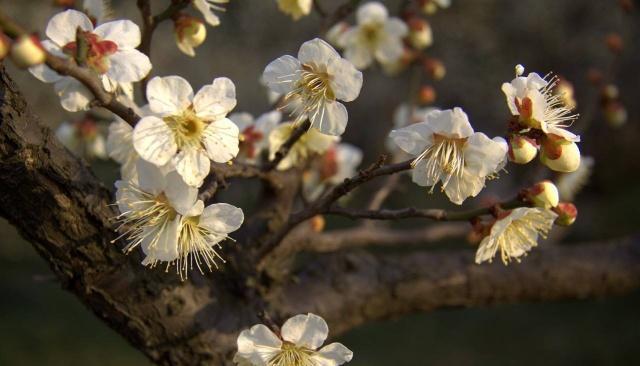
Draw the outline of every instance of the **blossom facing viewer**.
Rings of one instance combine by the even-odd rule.
[[[359,7],[356,14],[357,25],[344,32],[338,39],[338,45],[345,50],[345,58],[355,65],[355,67],[362,70],[370,66],[375,59],[381,64],[390,64],[398,61],[403,55],[404,51],[403,38],[409,34],[409,27],[400,19],[393,17],[389,17],[388,10],[381,2],[369,2]]]
[[[492,140],[482,133],[474,132],[466,114],[463,110],[457,107],[451,110],[435,110],[427,114],[423,122],[413,124],[400,129],[391,131],[390,136],[403,151],[415,157],[412,163],[412,176],[415,183],[421,186],[431,187],[431,193],[438,182],[441,182],[442,189],[452,202],[459,205],[468,197],[474,197],[484,188],[485,180],[496,174],[502,167],[505,161],[508,147],[504,139],[497,137]]]
[[[266,326],[262,324],[255,325],[249,329],[241,332],[237,341],[238,351],[234,358],[234,362],[239,365],[264,366],[291,366],[298,365],[305,366],[309,365],[336,366],[349,362],[353,357],[353,352],[340,343],[332,343],[321,348],[328,335],[328,326],[324,319],[316,315],[310,313],[306,315],[297,315],[287,320],[282,327],[278,336]]]
[[[340,101],[349,102],[354,100],[358,97],[362,84],[362,73],[356,69],[350,62],[340,57],[336,50],[323,40],[317,38],[303,43],[299,50],[297,58],[287,55],[280,57],[266,66],[263,75],[263,81],[273,91],[284,96],[285,104],[298,104],[291,114],[296,123],[300,123],[306,119],[310,119],[311,125],[322,133],[337,136],[343,133],[347,125],[348,115],[346,108]]]
[[[229,78],[216,78],[213,83],[202,87],[195,95],[189,83],[179,76],[169,76],[167,77],[155,77],[147,84],[147,96],[151,115],[144,117],[138,122],[133,131],[134,148],[141,158],[158,166],[162,166],[170,162],[175,165],[177,171],[187,184],[198,187],[209,173],[211,161],[222,163],[228,162],[239,153],[239,131],[237,126],[225,116],[236,106],[235,87]]]
[[[502,261],[506,265],[512,260],[520,261],[521,257],[527,254],[533,247],[537,246],[539,236],[545,237],[552,227],[558,215],[550,210],[542,208],[534,208],[522,207],[507,212],[497,219],[491,228],[490,234],[482,240],[476,253],[475,260],[477,264],[487,261],[492,262],[499,248]]]
[[[75,10],[68,10],[52,17],[46,28],[46,34],[49,39],[42,41],[42,46],[53,55],[69,59],[79,64],[84,65],[99,75],[106,91],[111,92],[129,88],[128,84],[142,80],[149,72],[152,67],[148,57],[141,52],[135,49],[141,42],[140,28],[134,23],[128,20],[111,21],[100,25],[95,28],[90,18],[83,13]],[[60,75],[44,64],[30,67],[29,71],[37,78],[46,83],[54,83],[54,89],[60,98],[63,108],[73,112],[88,109],[90,103],[93,99],[93,94],[82,84],[74,78]],[[87,50],[83,53],[78,46],[78,41],[87,45]]]

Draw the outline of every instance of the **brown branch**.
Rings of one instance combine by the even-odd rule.
[[[486,207],[464,211],[450,211],[439,209],[421,209],[413,207],[391,210],[392,209],[369,210],[365,210],[349,208],[334,205],[321,212],[325,214],[345,216],[354,219],[361,218],[373,220],[395,220],[409,218],[424,218],[437,221],[466,221],[480,216],[492,214],[496,208],[496,205]],[[512,209],[514,208],[528,206],[529,204],[520,200],[516,199],[497,205],[502,209]]]
[[[640,288],[640,242],[637,238],[620,243],[538,247],[522,263],[505,266],[499,261],[489,265],[475,265],[472,250],[375,255],[360,251],[341,253],[314,257],[314,261],[305,263],[295,275],[295,280],[282,285],[270,295],[270,300],[281,304],[280,311],[285,314],[311,311],[324,316],[331,326],[331,332],[343,332],[367,322],[399,316],[403,314],[427,311],[443,308],[475,307],[496,304],[581,299],[626,293]]]
[[[286,156],[298,140],[310,129],[311,123],[309,120],[305,120],[305,121],[296,126],[289,137],[279,148],[277,152],[275,153],[274,158],[267,163],[263,167],[263,171],[267,172],[277,168],[280,163]]]

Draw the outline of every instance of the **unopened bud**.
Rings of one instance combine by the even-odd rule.
[[[606,45],[609,50],[613,53],[618,54],[622,52],[624,44],[621,36],[617,33],[611,33],[609,34],[608,34],[605,40]]]
[[[623,104],[618,101],[613,100],[605,103],[603,107],[603,111],[606,122],[613,128],[617,128],[623,125],[627,122],[628,116],[627,111]]]
[[[509,160],[517,164],[526,164],[533,160],[537,154],[537,147],[536,143],[532,140],[526,137],[518,135],[513,135],[509,140],[509,147],[508,152]]]
[[[603,77],[602,73],[599,69],[595,68],[590,68],[587,73],[587,78],[592,85],[597,86],[601,84],[603,79]]]
[[[526,197],[534,206],[549,209],[558,205],[559,201],[559,193],[557,187],[550,181],[546,180],[536,184],[530,188],[526,190]]]
[[[555,221],[555,224],[561,226],[570,226],[575,222],[577,217],[578,211],[575,205],[571,203],[567,202],[561,202],[552,210],[558,215]]]
[[[36,36],[24,35],[16,39],[13,43],[10,56],[13,62],[20,68],[27,68],[44,63],[46,59],[46,54],[40,42]]]
[[[445,8],[449,7],[449,1],[443,0],[420,0],[420,6],[423,12],[429,15],[436,13],[439,8]]]
[[[5,34],[0,31],[0,60],[2,60],[7,56],[10,51],[11,47],[11,42],[10,40]]]
[[[428,58],[424,60],[423,66],[428,75],[435,80],[439,80],[443,79],[446,74],[446,69],[444,65],[440,60],[433,58]]]
[[[185,54],[194,58],[195,54],[194,49],[201,45],[206,40],[206,28],[202,20],[198,18],[186,15],[182,15],[176,19],[174,23],[176,40],[178,48]]]
[[[618,99],[619,95],[619,90],[617,86],[613,84],[608,84],[604,87],[603,87],[601,92],[602,94],[602,98],[606,100],[611,100]]]
[[[419,102],[424,105],[428,105],[433,103],[435,101],[436,97],[436,92],[432,85],[423,85],[420,89],[418,99],[419,97]]]
[[[316,215],[310,219],[310,223],[312,231],[319,233],[323,231],[326,223],[324,217],[321,215]]]
[[[428,22],[420,17],[414,17],[408,20],[409,32],[409,41],[415,49],[421,50],[432,45],[433,43],[433,37],[432,30]]]
[[[577,170],[580,165],[580,150],[575,142],[568,141],[561,137],[553,134],[548,134],[543,141],[540,153],[540,161],[549,168],[555,171],[568,173]]]
[[[523,74],[525,70],[524,66],[520,64],[517,64],[515,67],[515,73],[517,77],[523,75]]]

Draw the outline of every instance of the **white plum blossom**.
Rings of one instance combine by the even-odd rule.
[[[129,252],[140,245],[146,256],[141,264],[152,267],[161,262],[167,262],[167,267],[176,264],[176,270],[182,279],[186,278],[188,273],[194,266],[200,270],[217,268],[217,260],[223,260],[215,249],[221,247],[219,243],[228,238],[228,234],[238,229],[244,220],[242,210],[231,205],[220,203],[205,207],[203,201],[197,199],[198,190],[186,184],[169,163],[163,167],[158,167],[139,158],[136,164],[137,172],[136,179],[116,182],[116,198],[118,207],[121,213],[118,218],[122,225],[117,229],[128,242],[125,251]]]
[[[505,95],[508,106],[512,114],[519,117],[519,121],[528,127],[541,130],[546,134],[553,134],[561,137],[570,142],[580,142],[580,137],[565,129],[572,124],[578,116],[572,113],[571,108],[566,106],[562,95],[555,94],[554,89],[558,79],[554,77],[547,81],[536,73],[530,73],[526,76],[517,76],[509,83],[503,83],[502,90]]]
[[[216,26],[220,25],[220,21],[218,17],[213,11],[222,11],[226,10],[219,4],[227,4],[230,0],[193,0],[193,4],[197,10],[201,12],[207,23],[212,26]]]
[[[96,121],[89,117],[87,117],[72,123],[64,122],[59,125],[56,131],[56,136],[63,144],[63,145],[77,156],[90,160],[95,159],[107,159],[107,154],[104,137]]]
[[[211,161],[222,163],[228,162],[239,153],[239,131],[237,126],[225,116],[236,106],[235,87],[229,78],[216,78],[213,83],[202,87],[195,95],[189,83],[179,76],[169,76],[167,77],[155,77],[147,84],[147,94],[150,112],[154,114],[144,117],[138,122],[133,131],[133,145],[140,157],[158,166],[162,166],[170,162],[175,165],[177,171],[190,186],[199,186],[209,173]]]
[[[311,126],[326,134],[333,135],[341,135],[345,130],[348,119],[348,114],[345,106],[337,100],[348,102],[355,100],[358,96],[362,85],[362,73],[356,69],[350,62],[344,59],[326,42],[318,38],[304,43],[299,50],[297,58],[289,55],[282,56],[268,64],[263,73],[263,80],[270,89],[285,96],[285,103],[299,103],[292,114],[297,124],[308,118],[311,122]]]
[[[486,178],[491,178],[496,172],[502,168],[506,158],[507,146],[506,141],[499,137],[492,140],[482,133],[474,132],[465,113],[457,107],[452,110],[436,110],[429,113],[423,122],[413,124],[404,128],[391,131],[390,136],[401,149],[407,153],[416,157],[412,163],[412,176],[415,183],[421,186],[431,186],[431,193],[437,183],[441,181],[442,189],[453,203],[460,205],[467,197],[474,197],[483,189]]]
[[[84,13],[74,10],[68,10],[52,17],[46,28],[46,34],[49,39],[42,41],[43,47],[49,52],[57,56],[67,58],[86,66],[100,76],[104,89],[112,93],[120,89],[127,90],[131,88],[130,83],[139,81],[145,77],[151,69],[151,64],[147,56],[135,49],[140,44],[141,38],[139,27],[134,23],[128,20],[121,20],[104,23],[94,29],[93,23]],[[54,83],[54,89],[60,98],[63,108],[69,111],[87,110],[94,96],[87,88],[74,78],[60,75],[45,65],[41,64],[30,68],[30,72],[41,81],[48,83]],[[78,40],[87,45],[86,55],[79,54]]]
[[[401,19],[390,17],[385,6],[379,2],[369,2],[359,7],[356,14],[357,25],[341,34],[338,40],[338,45],[345,50],[344,56],[359,69],[364,69],[371,65],[374,59],[383,64],[391,64],[396,62],[403,56],[404,50],[403,39],[408,33],[408,27]]]
[[[251,114],[245,112],[239,113],[233,113],[228,118],[237,125],[240,131],[240,150],[239,155],[249,162],[254,162],[258,161],[262,153],[268,150],[269,144],[269,136],[272,130],[280,123],[282,116],[281,112],[277,111],[272,111],[260,115],[255,121]]]
[[[116,117],[116,120],[110,124],[106,147],[107,149],[108,156],[117,162],[121,165],[121,177],[124,179],[134,179],[137,174],[136,164],[139,157],[133,146],[133,127],[122,119]]]
[[[552,227],[557,216],[557,214],[550,210],[542,208],[535,208],[521,207],[507,212],[497,219],[491,228],[490,234],[482,240],[476,253],[475,262],[478,264],[487,261],[491,262],[495,256],[498,249],[500,249],[502,262],[506,265],[513,259],[520,261],[520,257],[526,255],[533,247],[537,246],[538,236],[546,237],[546,235]]]
[[[314,128],[310,128],[307,132],[303,134],[291,148],[288,153],[277,166],[277,170],[286,170],[295,166],[299,166],[308,161],[310,157],[326,152],[330,148],[333,143],[339,141],[339,137],[322,134]],[[269,143],[270,159],[274,158],[276,153],[280,148],[290,137],[295,128],[295,124],[291,122],[281,124],[274,129],[269,136]]]
[[[282,12],[291,16],[294,20],[298,20],[302,17],[310,14],[313,6],[313,0],[277,0],[278,7]]]
[[[310,313],[306,315],[297,315],[287,320],[282,327],[279,336],[274,333],[266,326],[262,324],[255,325],[249,329],[241,332],[237,341],[238,351],[233,361],[242,366],[292,366],[296,365],[305,366],[339,366],[352,360],[353,352],[340,343],[332,343],[321,348],[328,335],[328,326],[324,319],[316,315]]]

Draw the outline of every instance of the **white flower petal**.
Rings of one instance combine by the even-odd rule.
[[[109,57],[110,65],[106,75],[118,82],[124,82],[124,83],[140,81],[149,73],[152,67],[151,63],[148,57],[140,51],[134,49],[119,51]]]
[[[348,114],[345,106],[341,103],[333,101],[329,101],[324,103],[322,108],[319,109],[309,116],[312,127],[316,128],[321,132],[325,134],[336,136],[343,134],[348,121]]]
[[[156,195],[157,195],[164,191],[166,186],[165,172],[159,167],[142,159],[138,159],[136,163],[137,177],[137,184],[142,191]]]
[[[346,59],[354,65],[357,69],[361,70],[365,69],[370,66],[373,61],[374,56],[371,50],[365,45],[358,43],[350,45],[346,48],[344,54]]]
[[[429,113],[426,117],[426,121],[433,132],[447,137],[458,138],[463,138],[471,136],[474,132],[466,114],[461,108],[455,107],[454,109],[444,110],[435,110]]]
[[[189,214],[197,200],[198,193],[198,189],[184,181],[178,171],[171,171],[165,176],[166,184],[164,190],[166,197],[173,208],[179,213],[183,215]]]
[[[192,148],[184,148],[174,158],[173,160],[176,166],[176,170],[188,185],[196,187],[200,186],[205,178],[209,173],[211,163],[204,150]]]
[[[242,331],[239,336],[237,341],[238,351],[238,356],[249,361],[255,366],[268,366],[268,361],[281,351],[282,341],[268,328],[264,325],[258,324],[247,330]]]
[[[193,106],[198,117],[209,120],[216,120],[222,118],[236,106],[236,95],[234,83],[229,78],[222,77],[215,79],[211,85],[207,85],[203,87],[198,91],[193,100]]]
[[[177,76],[170,76],[166,77],[155,77],[150,80],[147,86],[147,96],[149,103],[150,110],[154,113],[159,114],[163,116],[180,114],[184,110],[191,105],[193,98],[193,90],[188,82],[184,78]]]
[[[121,164],[125,164],[129,160],[133,154],[137,155],[133,147],[133,128],[128,123],[119,118],[110,124],[107,142],[107,149],[109,157]]]
[[[169,221],[167,227],[157,227],[152,229],[148,229],[146,234],[140,245],[143,251],[148,256],[141,262],[145,265],[153,263],[155,261],[172,261],[178,258],[179,254],[178,249],[178,241],[180,222],[181,218],[178,214],[174,220]],[[154,244],[153,239],[157,236],[150,233],[148,231],[159,232],[158,239]]]
[[[135,48],[141,43],[141,33],[137,24],[129,20],[118,20],[114,21],[108,22],[98,26],[93,33],[94,33],[104,40],[108,40],[114,42],[118,47],[118,51],[125,50],[130,50]]]
[[[399,60],[403,55],[404,51],[404,47],[401,39],[393,37],[385,36],[381,40],[378,44],[375,52],[375,56],[378,61],[383,64],[387,64],[395,62]]]
[[[333,343],[324,347],[311,357],[315,362],[317,366],[336,366],[341,365],[352,360],[353,356],[353,352],[346,347],[340,343]]]
[[[427,161],[421,159],[412,170],[412,181],[420,186],[426,187],[430,187],[436,184],[440,177],[438,176],[432,177],[427,174]]]
[[[228,117],[231,121],[235,123],[241,133],[243,131],[254,124],[254,119],[252,115],[250,113],[246,112],[237,112],[230,114]]]
[[[64,77],[54,84],[54,89],[56,93],[60,98],[61,104],[64,109],[71,112],[83,111],[88,109],[90,102],[94,99],[93,95],[85,86],[75,79],[70,77]]]
[[[148,116],[141,119],[137,124],[133,131],[133,144],[136,151],[142,158],[156,165],[160,166],[165,164],[177,153],[177,146],[172,131],[162,119],[154,116]]]
[[[398,147],[409,154],[417,156],[424,152],[427,147],[433,145],[433,132],[428,122],[423,122],[421,123],[415,123],[403,128],[391,131],[389,136]]]
[[[303,64],[327,65],[334,60],[340,58],[340,56],[332,46],[320,38],[315,38],[315,39],[305,42],[300,47],[298,55],[298,60]]]
[[[327,338],[329,329],[327,323],[323,318],[311,313],[304,315],[297,315],[287,320],[283,325],[281,329],[281,335],[284,340],[293,343],[297,346],[315,350],[319,348]]]
[[[397,18],[391,18],[384,24],[384,30],[387,35],[398,38],[398,39],[403,38],[407,35],[409,30],[405,22]]]
[[[379,23],[379,24],[383,23],[387,20],[388,16],[388,12],[385,6],[381,2],[374,1],[365,4],[359,7],[356,14],[357,23],[360,25],[365,25]]]
[[[480,177],[466,170],[463,173],[462,177],[452,176],[444,188],[445,193],[452,203],[459,205],[461,205],[466,198],[477,196],[484,186],[485,181],[485,177]]]
[[[289,55],[285,55],[273,61],[267,65],[263,73],[263,81],[267,87],[280,94],[285,94],[292,90],[299,77],[299,73],[301,69],[301,63],[294,57]]]
[[[464,148],[465,168],[480,177],[485,177],[495,172],[504,160],[507,152],[508,147],[502,143],[488,138],[484,133],[476,132],[468,138],[467,142]]]
[[[335,60],[328,65],[327,66],[327,73],[333,76],[330,82],[331,83],[331,87],[337,99],[347,102],[353,101],[358,97],[362,87],[363,81],[363,74],[355,68],[354,65],[345,59],[340,58]]]
[[[218,26],[220,23],[219,17],[213,12],[211,6],[204,0],[194,0],[193,5],[201,12],[205,19],[208,24],[212,26]]]
[[[238,127],[230,120],[225,118],[213,122],[209,124],[203,133],[203,144],[210,159],[215,162],[222,163],[226,162],[237,156],[239,149],[239,132]]]
[[[242,209],[226,203],[217,203],[205,207],[200,218],[200,225],[218,234],[227,234],[239,229],[244,220],[244,215]]]
[[[76,37],[76,30],[79,26],[82,30],[89,31],[93,31],[93,26],[91,21],[84,13],[71,9],[54,15],[49,21],[45,32],[48,38],[55,42],[58,46],[63,47],[69,43],[75,41]]]

